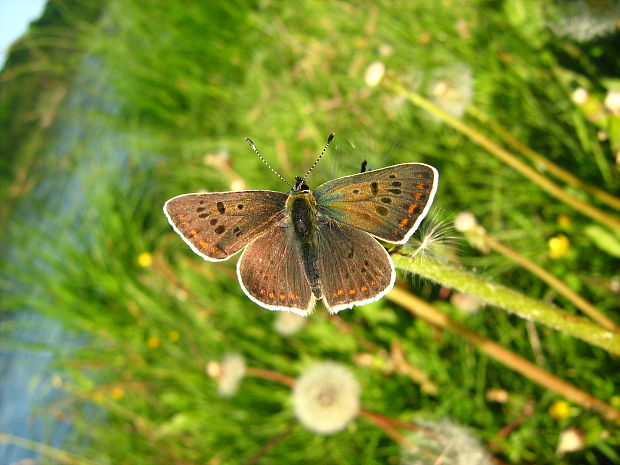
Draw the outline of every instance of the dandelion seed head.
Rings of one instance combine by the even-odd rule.
[[[454,63],[447,67],[438,69],[433,72],[431,76],[428,91],[433,102],[449,114],[457,118],[463,116],[467,107],[472,101],[474,92],[473,79],[473,75],[471,69],[462,63]]]
[[[246,372],[246,367],[244,358],[239,354],[227,354],[220,362],[216,361],[210,361],[206,367],[206,371],[209,376],[217,380],[219,394],[224,397],[230,397],[236,393],[241,381],[244,377]]]
[[[359,409],[360,385],[350,370],[341,364],[333,362],[322,362],[312,366],[299,378],[293,390],[293,401],[295,413],[300,422],[311,431],[322,434],[331,434],[342,430],[356,415]]]
[[[439,260],[443,260],[451,258],[455,253],[459,239],[453,234],[454,229],[450,221],[441,219],[437,213],[431,217],[426,219],[414,236],[407,245],[407,249],[413,249],[413,252],[409,254],[412,258],[419,255],[433,258]]]
[[[581,0],[562,0],[556,1],[552,11],[553,19],[548,22],[549,27],[556,35],[573,39],[580,42],[586,42],[601,36],[609,34],[615,31],[620,20],[620,4],[611,0],[599,0],[595,1]]]
[[[417,423],[420,429],[406,437],[408,445],[402,449],[401,460],[401,465],[435,465],[439,464],[462,465],[489,465],[493,464],[490,454],[486,451],[479,440],[466,428],[447,420],[437,421],[423,421]]]
[[[275,331],[282,335],[287,336],[293,335],[299,331],[306,323],[307,319],[303,316],[289,312],[277,312],[274,322],[274,327]]]

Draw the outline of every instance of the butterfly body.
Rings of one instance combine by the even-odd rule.
[[[311,192],[301,177],[287,194],[271,191],[248,191],[181,195],[167,201],[163,209],[170,223],[195,252],[208,261],[221,261],[244,249],[237,265],[237,276],[242,289],[252,301],[271,310],[287,310],[306,316],[320,299],[331,313],[378,300],[393,287],[396,275],[390,256],[378,240],[399,244],[406,243],[430,208],[437,187],[438,173],[434,167],[420,163],[405,163],[376,170],[343,177],[324,183]]]

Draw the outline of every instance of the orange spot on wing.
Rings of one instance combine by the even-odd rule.
[[[342,295],[344,294],[344,290],[340,289],[337,290],[337,295]]]
[[[376,279],[379,281],[383,280],[383,276],[380,275],[376,275]]]
[[[411,204],[408,209],[408,213],[410,214],[414,212],[417,209],[418,205],[419,204]]]
[[[189,226],[190,223],[186,221],[185,221],[181,223],[183,227],[184,226],[186,227]]]
[[[290,294],[289,292],[289,298],[292,299],[290,300],[295,299],[295,294],[291,292]]]
[[[371,287],[372,286],[376,285],[376,280],[375,282],[374,280],[370,282]]]
[[[421,199],[422,195],[422,193],[418,192],[414,195],[414,196],[416,200],[420,201],[419,200]]]
[[[199,244],[200,246],[205,249],[208,248],[208,244],[205,241],[201,240],[200,239]]]
[[[347,292],[351,295],[352,295],[356,293],[357,292],[353,289],[351,289]]]
[[[271,291],[268,295],[269,298],[273,299],[275,298],[275,294],[272,292]]]
[[[399,224],[399,226],[401,229],[405,227],[409,222],[410,221],[409,218],[404,218]]]
[[[198,234],[199,233],[195,230],[192,230],[189,232],[190,236],[191,237],[192,237]]]
[[[260,293],[261,295],[265,295],[266,292],[265,289],[260,289]]]
[[[361,286],[361,288],[360,288],[362,292],[366,292],[368,289],[369,288],[365,286]]]
[[[286,294],[281,293],[280,295],[279,293],[279,297],[281,301],[287,300],[286,299]]]
[[[425,184],[423,183],[419,183],[415,186],[419,189],[425,189]]]
[[[296,300],[300,300],[300,296],[296,294],[295,293],[295,298]]]
[[[213,246],[213,248],[212,246],[209,250],[209,252],[214,253],[218,252],[218,249],[217,248]]]

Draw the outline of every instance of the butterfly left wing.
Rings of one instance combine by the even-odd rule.
[[[192,249],[196,253],[207,261],[221,261],[227,259],[249,243],[264,233],[270,227],[282,219],[285,214],[284,209],[287,195],[279,192],[271,191],[239,191],[235,192],[211,193],[196,193],[180,195],[167,201],[164,206],[164,212],[173,228]]]
[[[392,243],[403,244],[409,239],[429,210],[437,188],[438,180],[438,172],[434,167],[421,163],[405,163],[380,169],[338,178],[323,184],[314,191],[318,209],[320,213],[336,220],[367,232],[380,239]]]
[[[245,294],[257,304],[270,310],[286,310],[305,316],[311,312],[316,302],[304,270],[301,249],[295,240],[293,228],[288,226],[285,222],[280,222],[269,228],[267,232],[248,245],[237,264],[237,273],[239,282]]]

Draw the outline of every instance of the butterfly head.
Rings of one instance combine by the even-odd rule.
[[[301,177],[296,177],[296,181],[294,186],[293,187],[293,191],[300,192],[308,192],[310,191],[309,186],[305,183],[305,179]]]

